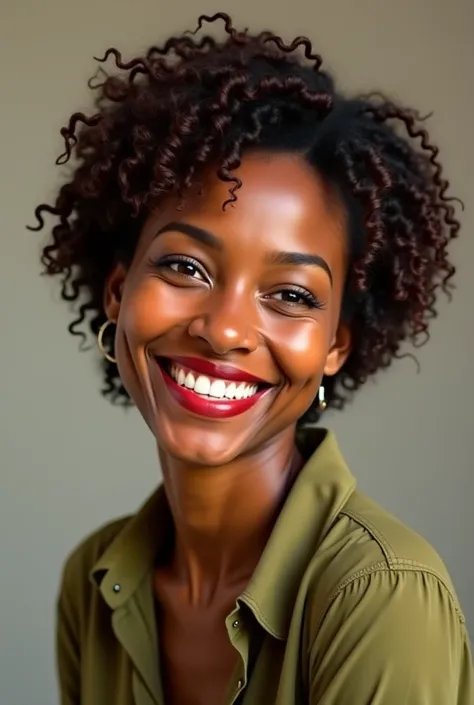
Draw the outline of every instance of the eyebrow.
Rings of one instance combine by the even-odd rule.
[[[325,259],[318,255],[308,254],[306,253],[277,251],[269,254],[268,261],[275,265],[304,266],[309,266],[318,267],[324,270],[328,276],[332,287],[333,283],[333,278],[331,269]]]
[[[332,287],[333,283],[333,278],[331,269],[325,259],[318,255],[296,252],[276,251],[268,254],[267,260],[269,263],[282,266],[307,266],[318,267],[324,270],[328,276]],[[223,250],[223,244],[222,240],[212,233],[206,230],[191,224],[182,222],[170,222],[157,231],[154,237],[157,237],[165,232],[180,232],[198,242],[219,251]]]
[[[211,232],[190,224],[182,222],[170,222],[164,226],[156,233],[154,237],[157,237],[163,233],[171,231],[176,232],[180,232],[199,242],[208,246],[216,250],[223,250],[223,244],[221,240],[213,234]]]

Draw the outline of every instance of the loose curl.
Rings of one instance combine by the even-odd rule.
[[[437,152],[422,124],[424,117],[377,94],[348,99],[336,90],[332,77],[321,69],[322,60],[306,37],[298,37],[289,45],[270,31],[255,35],[237,31],[226,14],[220,12],[211,17],[201,15],[196,32],[168,39],[163,47],[153,46],[144,55],[125,62],[117,49],[111,47],[99,61],[103,65],[113,56],[116,71],[111,76],[101,67],[88,86],[97,93],[95,115],[74,113],[61,131],[66,147],[57,163],[75,159],[73,175],[59,190],[54,206],[42,204],[35,209],[38,225],[29,229],[42,230],[46,212],[56,219],[50,242],[41,250],[45,274],[60,276],[62,299],[76,304],[77,313],[68,330],[86,340],[84,328],[96,336],[105,318],[102,301],[106,279],[116,261],[130,262],[148,211],[172,192],[183,199],[206,165],[215,162],[218,177],[229,184],[229,197],[223,207],[236,201],[241,182],[235,173],[246,150],[253,148],[299,152],[338,191],[349,217],[350,261],[342,314],[351,322],[353,351],[337,376],[325,380],[327,402],[341,408],[349,395],[379,369],[388,367],[406,339],[421,345],[428,337],[428,323],[435,315],[437,290],[449,291],[454,269],[447,256],[447,246],[460,229]],[[114,364],[104,360],[104,394],[114,402],[131,403]],[[210,37],[194,38],[204,22],[224,21],[226,37],[221,43]],[[312,422],[318,417],[316,402],[302,420]]]

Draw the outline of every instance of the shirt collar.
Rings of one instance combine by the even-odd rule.
[[[246,604],[263,628],[279,640],[286,637],[297,593],[306,569],[322,540],[355,488],[355,481],[344,462],[333,433],[314,429],[299,432],[297,440],[304,457],[309,458],[297,477],[279,516],[263,554],[248,586],[239,599]],[[162,485],[126,524],[92,569],[90,577],[98,586],[107,604],[114,609],[125,603],[151,571],[161,547],[166,548],[172,535],[172,521],[163,486]]]
[[[302,430],[297,437],[298,445],[307,461],[297,477],[274,527],[266,547],[252,578],[241,599],[252,611],[258,622],[271,634],[278,639],[286,639],[295,601],[305,572],[327,532],[355,489],[355,481],[344,461],[333,433],[318,429]]]
[[[161,547],[168,545],[172,530],[172,521],[163,485],[160,486],[134,516],[129,519],[125,525],[99,559],[90,572],[90,578],[99,588],[104,599],[111,608],[115,609],[127,601],[145,577],[150,574]]]

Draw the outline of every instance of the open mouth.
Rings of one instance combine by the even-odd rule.
[[[192,411],[201,415],[226,417],[241,413],[252,407],[272,385],[253,381],[235,381],[216,377],[198,372],[167,358],[155,357],[166,383],[174,398],[183,406]]]

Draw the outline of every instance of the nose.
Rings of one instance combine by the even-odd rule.
[[[205,341],[212,349],[215,354],[222,355],[238,350],[246,352],[253,352],[259,346],[259,336],[256,321],[256,305],[246,301],[244,296],[236,294],[232,295],[216,293],[209,302],[205,312],[194,318],[189,325],[189,335],[194,338],[199,338]]]

